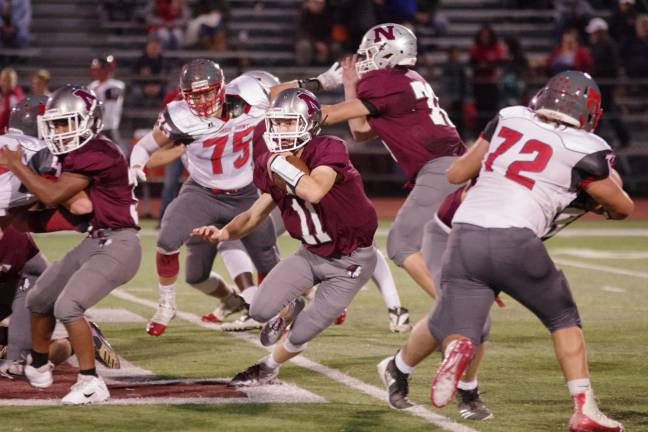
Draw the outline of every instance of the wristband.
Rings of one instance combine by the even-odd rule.
[[[304,172],[299,169],[288,162],[284,157],[280,156],[275,156],[270,165],[270,169],[275,173],[281,177],[288,185],[294,189],[299,181],[305,174]]]

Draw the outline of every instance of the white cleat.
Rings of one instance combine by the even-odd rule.
[[[221,303],[210,313],[201,317],[201,321],[216,323],[222,322],[229,316],[244,309],[245,307],[245,302],[241,296],[235,293],[231,293],[221,300]]]
[[[109,399],[110,394],[105,383],[102,378],[96,376],[79,374],[77,381],[74,385],[72,385],[69,393],[60,401],[65,405],[82,405],[103,402]]]
[[[623,432],[624,428],[623,424],[608,417],[601,412],[598,407],[594,397],[592,389],[578,394],[572,397],[574,404],[574,411],[569,422],[569,432]]]
[[[176,316],[176,309],[175,302],[169,302],[161,301],[158,305],[156,313],[148,323],[145,331],[150,335],[154,336],[158,336],[162,335],[172,319]]]
[[[218,324],[218,329],[222,331],[246,331],[256,329],[261,329],[263,326],[263,324],[253,319],[246,313],[236,320],[235,321]]]
[[[38,368],[31,366],[31,364],[26,365],[24,369],[24,373],[31,386],[38,388],[46,388],[52,385],[53,381],[53,375],[52,371],[54,367],[53,363],[47,362],[46,364],[41,366]]]
[[[388,310],[389,318],[390,322],[389,327],[390,331],[396,333],[406,333],[412,330],[412,326],[410,322],[410,318],[408,309],[401,307],[396,307]]]

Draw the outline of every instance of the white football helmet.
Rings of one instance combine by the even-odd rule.
[[[248,71],[242,74],[244,76],[249,76],[259,81],[266,91],[269,93],[271,88],[275,86],[280,84],[279,78],[272,74],[266,71],[258,70],[251,70],[253,71]]]
[[[282,91],[273,102],[265,116],[266,131],[264,135],[264,139],[270,152],[276,153],[297,150],[306,144],[319,133],[321,120],[321,105],[316,96],[308,90],[297,88],[291,88]],[[294,129],[289,131],[283,130],[280,126],[281,121],[287,121],[296,119],[296,125]]]
[[[356,64],[356,70],[359,76],[371,70],[379,69],[398,66],[414,66],[417,59],[417,39],[413,32],[408,28],[402,25],[393,23],[376,25],[366,32],[357,51],[358,57],[358,61]]]
[[[82,86],[74,86],[68,84],[55,91],[46,104],[44,113],[38,117],[38,130],[40,138],[44,140],[52,153],[56,155],[68,153],[77,149],[84,145],[98,134],[103,127],[102,116],[102,106],[94,92]],[[57,132],[57,128],[65,122],[68,128],[62,132]]]

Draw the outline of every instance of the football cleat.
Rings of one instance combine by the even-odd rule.
[[[457,391],[456,398],[458,405],[459,412],[462,418],[470,420],[485,420],[494,418],[493,414],[480,398],[480,394],[478,388],[471,390],[466,390],[458,389]]]
[[[221,303],[210,313],[201,317],[201,321],[216,323],[223,322],[225,318],[244,309],[246,304],[242,297],[236,293],[232,293],[222,299]]]
[[[339,315],[336,320],[335,323],[335,325],[340,325],[344,323],[346,319],[348,310],[346,307]]]
[[[25,376],[29,382],[31,386],[38,388],[46,388],[52,385],[53,381],[53,375],[52,371],[54,367],[53,363],[49,362],[37,368],[34,367],[29,364],[25,366],[24,371]]]
[[[175,317],[176,311],[175,302],[171,303],[161,301],[158,305],[156,313],[148,323],[145,331],[150,335],[155,336],[159,336],[163,334],[171,320]]]
[[[474,354],[474,348],[471,340],[465,337],[451,341],[446,348],[443,360],[436,372],[435,376],[432,383],[430,397],[433,405],[438,408],[446,406],[453,398],[456,392],[458,383],[465,370],[468,366]]]
[[[569,432],[624,432],[624,425],[607,417],[600,411],[594,398],[593,392],[591,389],[578,394],[572,397],[574,404],[574,412],[571,417],[569,423]]]
[[[103,402],[109,399],[110,394],[105,383],[102,378],[91,375],[83,375],[79,374],[78,377],[77,382],[71,386],[70,391],[61,401],[63,405],[82,405]]]
[[[280,313],[264,324],[260,334],[260,341],[263,346],[270,346],[275,344],[283,335],[291,324],[294,322],[298,315],[303,309],[305,305],[305,300],[300,296],[291,301],[288,305],[288,310],[283,317]]]
[[[278,376],[280,368],[278,367],[273,369],[265,365],[264,359],[262,359],[245,370],[236,374],[230,381],[229,385],[238,387],[243,386],[255,386],[269,384]]]
[[[402,372],[395,366],[395,357],[391,356],[382,360],[377,366],[378,373],[388,393],[388,403],[391,408],[396,409],[406,409],[415,405],[408,400],[409,387],[409,379],[410,375]]]
[[[409,332],[412,328],[410,321],[409,312],[407,308],[401,307],[396,307],[388,309],[389,319],[390,321],[389,328],[391,332],[400,333],[404,333]]]
[[[245,331],[262,328],[263,324],[253,319],[250,315],[246,313],[234,321],[222,323],[218,325],[218,329],[222,331]]]
[[[95,351],[95,359],[107,368],[116,369],[120,369],[120,362],[119,357],[108,341],[102,333],[100,329],[94,321],[88,321],[92,334]]]

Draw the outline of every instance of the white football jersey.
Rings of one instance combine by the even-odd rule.
[[[500,111],[497,125],[490,140],[489,148],[483,161],[479,177],[454,216],[453,223],[466,223],[489,228],[499,228],[518,227],[531,229],[538,237],[542,237],[549,232],[557,215],[575,199],[582,180],[608,176],[610,160],[613,156],[611,149],[605,141],[592,133],[569,127],[560,126],[538,120],[532,110],[522,106],[514,106]]]
[[[226,190],[239,189],[251,183],[253,178],[252,149],[252,140],[255,127],[261,121],[268,104],[268,99],[266,93],[256,80],[248,77],[239,77],[226,86],[226,94],[240,95],[251,105],[251,109],[246,113],[227,121],[216,118],[205,118],[194,115],[184,100],[170,102],[160,115],[157,126],[162,131],[172,140],[186,145],[186,166],[191,178],[203,187]],[[239,78],[249,79],[253,85],[245,81]]]
[[[99,100],[103,102],[103,130],[114,130],[119,128],[123,107],[125,87],[125,82],[111,78],[103,82],[97,80],[93,81],[88,85],[88,89],[94,91]]]
[[[7,209],[28,204],[37,200],[35,197],[25,189],[21,187],[21,182],[13,173],[0,167],[0,216],[6,215]],[[0,148],[7,148],[14,151],[20,147],[23,151],[22,155],[23,163],[28,164],[36,152],[21,146],[21,142],[26,142],[30,148],[34,149],[39,148],[46,149],[46,145],[42,141],[37,138],[21,134],[8,133],[4,135],[0,135]],[[49,161],[54,167],[54,158]]]

